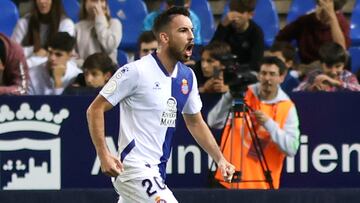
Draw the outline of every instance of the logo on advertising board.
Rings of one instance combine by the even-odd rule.
[[[39,110],[32,110],[29,103],[22,103],[17,110],[11,109],[8,105],[4,104],[0,106],[0,188],[4,190],[39,189],[61,189],[61,165],[60,146],[61,140],[58,135],[63,121],[69,117],[69,110],[64,108],[57,112],[52,112],[49,104],[42,104]]]

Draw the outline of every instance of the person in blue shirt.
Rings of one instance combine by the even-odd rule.
[[[196,45],[200,45],[202,44],[201,31],[201,23],[199,18],[194,12],[190,10],[191,0],[184,0],[184,7],[187,8],[190,13],[190,18],[193,25],[194,31],[193,30],[194,36],[194,41]],[[145,18],[143,22],[143,31],[150,31],[152,30],[155,18],[162,12],[161,9],[160,10],[149,13]],[[177,1],[173,0],[165,0],[165,8],[168,9],[176,5],[175,2]]]

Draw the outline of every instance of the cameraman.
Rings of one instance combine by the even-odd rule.
[[[233,122],[229,122],[233,114],[229,114],[230,119],[226,122],[227,116],[232,107],[232,103],[234,99],[232,95],[244,95],[244,98],[235,98],[238,99],[244,99],[247,105],[252,109],[246,119],[250,120],[260,140],[260,145],[263,149],[264,155],[272,175],[273,183],[275,189],[279,189],[281,171],[283,166],[283,161],[286,156],[294,156],[299,146],[299,123],[296,109],[294,104],[280,87],[281,82],[286,69],[284,63],[276,57],[264,57],[260,64],[260,71],[258,75],[259,82],[249,86],[245,93],[233,92],[233,89],[238,89],[230,87],[231,91],[224,94],[220,101],[216,105],[208,114],[208,123],[210,127],[219,129],[224,127],[223,133],[221,139],[221,148],[226,159],[230,161],[236,168],[236,171],[242,171],[242,176],[240,180],[249,180],[249,182],[231,183],[226,183],[221,180],[221,174],[216,170],[215,177],[220,186],[227,188],[262,189],[269,189],[269,185],[264,181],[258,180],[265,180],[264,174],[261,168],[259,158],[256,154],[249,131],[246,127],[242,128],[243,118],[235,118]],[[235,124],[232,130],[230,124]]]

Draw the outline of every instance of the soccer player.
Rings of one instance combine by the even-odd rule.
[[[166,164],[170,154],[171,146],[171,139],[175,129],[178,112],[182,113],[187,127],[195,139],[202,147],[216,161],[225,181],[230,181],[234,172],[234,166],[226,161],[219,149],[217,144],[202,117],[200,112],[202,104],[199,96],[196,78],[192,70],[182,63],[190,59],[194,45],[193,27],[189,17],[189,12],[183,7],[174,7],[161,14],[156,18],[153,30],[159,43],[157,51],[138,60],[121,67],[104,87],[87,110],[87,115],[90,134],[97,153],[100,159],[102,172],[113,177],[113,184],[120,197],[119,202],[165,202],[172,203],[178,201],[164,183]],[[106,145],[104,133],[104,112],[111,108],[120,102],[120,112],[119,157],[113,156],[109,151]]]

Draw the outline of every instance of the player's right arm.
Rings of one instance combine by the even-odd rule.
[[[106,144],[105,138],[104,121],[104,113],[109,110],[114,106],[106,100],[102,95],[98,95],[95,99],[91,104],[87,110],[87,116],[88,126],[91,138],[96,150],[96,152],[100,160],[101,164],[101,169],[103,173],[109,176],[115,177],[119,175],[123,170],[123,166],[119,159],[115,156],[111,154]]]

